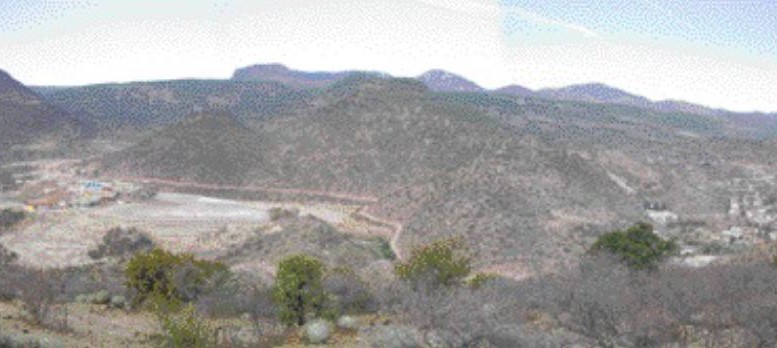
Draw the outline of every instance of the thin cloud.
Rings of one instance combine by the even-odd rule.
[[[539,24],[558,27],[575,32],[587,38],[602,38],[599,34],[593,30],[578,24],[563,21],[545,16],[539,14],[514,5],[511,5],[504,8],[505,13],[517,15],[526,20]]]

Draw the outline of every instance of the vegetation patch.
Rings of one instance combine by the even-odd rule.
[[[617,230],[602,235],[590,249],[590,253],[597,253],[605,251],[615,255],[625,262],[628,266],[634,269],[653,269],[658,263],[678,249],[677,244],[673,241],[668,241],[661,238],[654,233],[652,225],[642,222],[636,224],[625,231]]]
[[[91,258],[96,259],[112,256],[122,256],[139,252],[145,252],[153,249],[153,243],[147,235],[139,231],[135,227],[130,228],[116,227],[111,229],[104,235],[102,243],[95,249],[89,251],[88,254]]]
[[[279,263],[273,290],[273,299],[278,309],[279,319],[285,324],[302,326],[307,322],[306,315],[310,313],[318,317],[324,314],[326,297],[322,282],[324,271],[324,265],[318,260],[303,254],[287,257]]]
[[[470,273],[472,257],[465,247],[462,239],[452,238],[434,242],[430,244],[415,248],[411,251],[411,255],[408,261],[400,263],[395,266],[395,274],[400,278],[414,283],[429,282],[434,285],[449,286],[461,284]]]
[[[198,259],[189,254],[173,254],[158,248],[147,252],[138,253],[128,262],[125,270],[126,282],[127,287],[136,292],[135,303],[140,303],[151,298],[156,302],[162,301],[173,305],[191,301],[196,299],[214,284],[219,283],[228,273],[228,269],[223,263]]]

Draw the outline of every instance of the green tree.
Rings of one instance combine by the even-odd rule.
[[[198,259],[190,254],[174,254],[157,248],[150,251],[136,254],[128,262],[125,271],[126,285],[137,292],[137,296],[134,302],[139,303],[151,298],[157,301],[166,301],[172,304],[194,300],[198,295],[204,291],[209,281],[217,275],[228,274],[228,268],[221,263]]]
[[[667,241],[654,234],[652,225],[643,222],[639,222],[625,231],[617,230],[601,235],[588,252],[594,254],[602,252],[608,252],[616,256],[626,263],[632,269],[654,269],[658,263],[678,249],[675,242],[671,240]]]
[[[299,254],[288,257],[280,262],[277,269],[276,278],[273,290],[273,299],[278,309],[280,321],[288,325],[296,324],[300,326],[304,325],[306,314],[312,313],[318,316],[324,314],[325,309],[326,295],[322,283],[324,271],[324,266],[319,260],[303,254]]]
[[[410,258],[405,262],[398,263],[394,270],[398,277],[418,285],[422,282],[433,287],[459,285],[470,274],[472,257],[465,246],[463,240],[459,238],[451,238],[434,242],[430,244],[414,248],[411,252]]]

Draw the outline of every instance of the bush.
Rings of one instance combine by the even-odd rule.
[[[424,291],[412,286],[406,282],[397,282],[388,286],[383,296],[387,310],[407,324],[415,328],[428,339],[442,346],[455,347],[474,347],[488,338],[499,334],[506,325],[520,325],[524,322],[522,293],[512,285],[497,281],[484,283],[480,289],[474,289],[467,286],[437,287],[434,291]],[[514,341],[510,346],[521,346]]]
[[[375,299],[370,292],[365,282],[350,268],[340,267],[333,270],[327,274],[323,280],[323,287],[331,302],[333,309],[339,314],[356,314],[376,311],[377,304]]]
[[[1,267],[12,264],[18,259],[18,254],[5,248],[6,247],[1,244],[0,245],[0,267]]]
[[[390,244],[387,240],[378,237],[376,238],[377,246],[377,251],[381,258],[388,260],[395,260],[396,256]]]
[[[471,262],[472,258],[464,246],[462,239],[447,239],[434,242],[428,245],[414,248],[408,261],[395,265],[395,273],[399,278],[410,281],[415,284],[422,282],[429,282],[434,286],[446,286],[459,285],[469,274],[471,270]]]
[[[60,289],[56,281],[55,277],[51,277],[43,271],[35,270],[21,270],[17,285],[18,287],[17,293],[25,311],[28,313],[33,323],[39,325],[44,325],[51,311],[55,304],[56,296]]]
[[[88,251],[88,255],[93,259],[98,259],[111,256],[122,256],[132,254],[139,252],[147,252],[153,248],[153,243],[148,236],[140,232],[135,228],[128,228],[116,227],[111,229],[103,236],[103,240],[97,249]]]
[[[291,218],[297,217],[299,215],[299,211],[296,209],[287,209],[279,207],[274,207],[269,210],[269,216],[272,221],[277,221],[282,219]]]
[[[307,313],[311,313],[317,316],[324,314],[326,297],[322,284],[322,278],[324,270],[323,264],[316,259],[303,254],[287,257],[280,262],[277,269],[276,279],[273,289],[273,299],[277,307],[280,320],[286,325],[305,325]]]
[[[0,213],[0,231],[9,229],[15,225],[23,220],[26,216],[24,212],[12,210],[13,209],[3,209]]]
[[[190,304],[178,313],[171,313],[163,308],[157,308],[157,312],[163,333],[160,342],[160,347],[171,348],[205,348],[216,347],[216,331],[207,324],[203,319],[198,316],[194,307]]]
[[[128,263],[125,270],[126,285],[136,293],[135,303],[140,303],[150,298],[159,301],[167,301],[172,304],[190,301],[194,300],[208,288],[216,277],[228,274],[228,268],[221,263],[198,259],[189,254],[176,255],[160,249],[155,249],[148,252],[136,254]]]
[[[498,278],[498,276],[494,274],[484,273],[478,273],[467,281],[467,285],[474,289],[478,289],[482,287],[485,283],[489,282]]]
[[[654,269],[658,262],[662,260],[678,249],[677,244],[673,241],[667,241],[662,239],[654,233],[652,225],[646,223],[640,222],[625,231],[618,230],[604,234],[595,243],[590,250],[591,253],[596,253],[604,251],[614,254],[627,264],[630,267],[634,269]]]

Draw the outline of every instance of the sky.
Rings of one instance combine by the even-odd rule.
[[[777,16],[777,0],[763,0],[320,0],[1,0],[0,5],[0,67],[27,85],[80,85],[97,83],[188,78],[228,78],[237,67],[263,63],[282,63],[294,69],[328,71],[351,69],[381,71],[397,76],[416,76],[430,69],[444,69],[466,77],[489,89],[514,83],[535,89],[594,82],[603,83],[655,100],[674,99],[737,111],[777,112]]]

